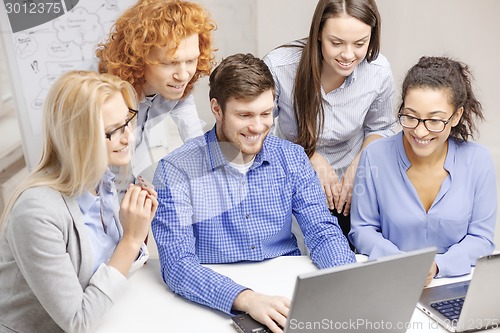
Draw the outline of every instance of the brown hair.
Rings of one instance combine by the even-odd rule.
[[[463,113],[457,125],[451,129],[450,136],[454,137],[460,140],[467,141],[469,137],[473,138],[477,130],[475,122],[475,118],[484,120],[481,104],[476,98],[472,90],[471,81],[473,77],[467,65],[446,57],[421,57],[418,63],[409,70],[404,80],[402,87],[401,103],[399,109],[399,113],[404,107],[404,102],[408,91],[414,88],[428,88],[436,90],[445,89],[449,94],[449,101],[456,111],[463,106]]]
[[[260,59],[250,54],[243,54],[239,53],[226,58],[215,68],[210,76],[209,81],[210,88],[209,95],[210,99],[215,98],[223,112],[227,101],[231,98],[242,100],[258,97],[262,93],[271,89],[274,96],[275,84],[272,75],[267,65]]]
[[[340,15],[344,13],[363,22],[371,27],[371,35],[366,57],[367,62],[375,60],[378,56],[380,48],[380,38],[381,18],[374,0],[320,0],[317,5],[311,23],[309,35],[303,44],[303,50],[295,80],[294,97],[294,107],[297,126],[297,144],[303,146],[308,156],[312,156],[316,149],[317,140],[323,128],[324,118],[321,90],[321,77],[322,57],[320,36],[326,20]]]
[[[195,82],[201,77],[209,74],[214,62],[214,50],[212,46],[212,31],[216,29],[215,23],[201,6],[195,3],[176,0],[142,0],[125,12],[116,22],[106,42],[100,44],[96,54],[100,58],[99,71],[113,74],[132,84],[140,98],[143,94],[145,64],[155,64],[148,58],[153,47],[164,47],[174,42],[175,46],[171,51],[173,56],[181,40],[194,34],[198,34],[200,53],[198,60],[196,72],[184,91],[183,97],[187,96],[191,91]]]

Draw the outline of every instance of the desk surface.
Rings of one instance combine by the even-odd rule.
[[[208,332],[237,333],[232,326],[230,317],[224,313],[190,302],[171,292],[161,278],[158,259],[150,259],[144,267],[140,269],[130,278],[128,287],[118,301],[105,316],[102,322],[97,328],[96,333],[131,332]],[[281,257],[258,263],[241,263],[221,265],[206,265],[214,270],[229,277],[239,283],[262,293],[274,295],[292,296],[297,275],[318,270],[307,256],[299,257]],[[412,317],[412,327],[406,332],[448,332],[425,316],[420,310],[416,309]],[[436,279],[431,285],[443,284],[449,282],[463,280],[468,277],[453,279]],[[494,331],[500,333],[500,329]]]

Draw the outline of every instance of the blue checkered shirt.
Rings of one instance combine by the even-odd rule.
[[[300,146],[273,136],[268,136],[247,173],[243,174],[232,167],[222,153],[213,128],[203,136],[191,140],[161,160],[158,165],[153,182],[158,192],[159,206],[152,224],[152,229],[158,248],[163,279],[174,292],[190,300],[231,314],[232,304],[239,293],[247,288],[201,264],[230,263],[242,261],[259,261],[285,255],[300,255],[296,239],[292,232],[292,213],[296,218],[304,235],[305,243],[311,253],[311,259],[320,268],[331,267],[356,261],[336,221],[327,208],[325,195],[305,153]]]

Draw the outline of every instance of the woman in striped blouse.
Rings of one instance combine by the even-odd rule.
[[[319,177],[327,198],[327,203],[333,214],[337,216],[340,225],[346,237],[350,229],[349,213],[354,179],[361,150],[375,139],[393,134],[395,122],[392,101],[394,90],[392,74],[388,61],[380,53],[380,16],[374,0],[320,0],[314,13],[308,37],[277,48],[265,56],[264,60],[270,68],[276,83],[276,103],[275,116],[279,116],[276,126],[276,135],[302,145],[310,159],[312,165]]]

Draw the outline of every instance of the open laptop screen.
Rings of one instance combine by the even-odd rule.
[[[435,248],[429,248],[381,258],[375,261],[350,264],[338,267],[320,270],[307,274],[299,275],[297,279],[288,320],[284,332],[330,332],[334,331],[351,332],[373,332],[377,331],[392,332],[405,332],[411,325],[410,321],[435,255]],[[243,320],[239,317],[233,318],[235,326],[243,322],[247,325],[244,329],[240,327],[240,332],[264,332],[265,327],[259,324],[252,326],[249,320]]]

